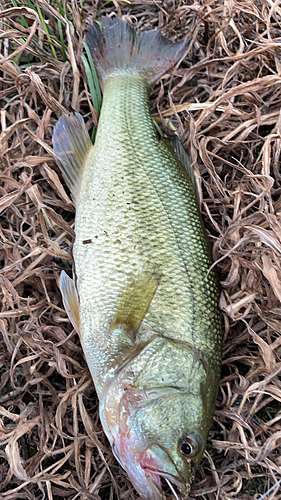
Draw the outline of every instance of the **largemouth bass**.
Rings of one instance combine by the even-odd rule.
[[[158,139],[149,110],[149,86],[184,55],[188,42],[171,43],[157,31],[137,33],[126,20],[102,18],[102,31],[96,24],[87,31],[87,39],[103,88],[103,102],[95,144],[92,145],[82,117],[78,114],[62,115],[55,128],[53,139],[55,156],[76,203],[75,240],[74,248],[75,276],[73,280],[63,272],[61,276],[61,288],[64,304],[70,318],[80,335],[84,352],[100,402],[100,418],[115,455],[128,474],[135,488],[144,500],[160,500],[163,496],[161,480],[166,480],[174,493],[176,488],[186,494],[203,453],[212,419],[219,378],[221,355],[221,319],[218,305],[219,293],[215,271],[210,268],[212,261],[208,240],[200,214],[192,170],[184,149],[178,142],[170,145]]]

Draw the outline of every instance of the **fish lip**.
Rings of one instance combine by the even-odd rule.
[[[179,487],[184,485],[186,482],[184,479],[177,477],[171,474],[161,470],[159,470],[152,468],[145,468],[147,467],[143,468],[147,476],[147,473],[151,476],[161,477],[165,479],[167,479],[174,484]]]
[[[148,471],[155,474],[165,476],[170,480],[177,481],[183,483],[185,482],[185,478],[182,475],[170,453],[163,447],[159,443],[155,443],[149,445],[143,453],[140,458],[140,466],[144,471]],[[168,471],[167,464],[172,464],[172,470]]]
[[[185,478],[183,478],[181,474],[173,460],[169,457],[173,464],[177,473],[177,476],[162,469],[155,467],[151,465],[141,465],[141,466],[145,473],[147,477],[151,478],[159,490],[162,496],[162,485],[160,479],[161,478],[165,479],[174,484],[179,489],[181,493],[186,493],[186,488],[188,484]]]
[[[153,493],[159,493],[155,500],[159,500],[164,498],[163,495],[163,491],[160,477],[161,478],[165,479],[168,484],[172,490],[172,492],[175,498],[178,499],[176,492],[172,489],[171,483],[177,487],[181,495],[188,495],[190,488],[190,484],[184,480],[171,474],[167,473],[163,471],[158,471],[150,469],[144,469],[148,482],[151,484]],[[152,480],[153,486],[151,483]]]

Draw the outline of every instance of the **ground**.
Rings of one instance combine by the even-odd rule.
[[[13,0],[1,2],[0,13],[1,185],[0,214],[0,307],[0,499],[118,499],[135,500],[138,496],[113,456],[98,419],[98,403],[78,337],[68,320],[62,304],[58,283],[61,270],[70,271],[75,212],[70,194],[50,153],[42,147],[42,141],[51,147],[53,129],[61,113],[74,110],[82,113],[91,135],[97,122],[100,101],[95,89],[95,78],[83,41],[86,26],[103,15],[127,15],[139,29],[161,28],[164,35],[174,40],[190,36],[191,44],[182,63],[158,82],[151,93],[151,111],[162,132],[177,131],[194,165],[203,218],[212,244],[221,284],[221,302],[224,330],[224,345],[220,392],[205,454],[188,497],[209,500],[281,499],[279,485],[263,496],[281,477],[281,387],[279,374],[281,369],[281,265],[281,177],[279,170],[281,119],[281,8],[271,0],[227,0],[109,1]]]

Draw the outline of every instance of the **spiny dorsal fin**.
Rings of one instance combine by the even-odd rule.
[[[162,36],[160,30],[142,31],[137,32],[126,19],[102,17],[102,31],[96,23],[89,27],[86,34],[86,40],[92,55],[99,76],[102,81],[114,74],[137,73],[141,74],[150,83],[155,82],[158,78],[172,67],[184,56],[189,44],[189,40],[173,42]]]
[[[79,304],[79,300],[74,280],[69,277],[63,270],[60,276],[60,288],[62,296],[64,306],[68,316],[73,326],[80,336],[80,323]]]
[[[112,331],[118,327],[122,326],[124,330],[130,337],[133,342],[150,305],[158,287],[162,276],[162,274],[157,266],[153,266],[152,268],[144,271],[129,283],[126,290],[121,298],[114,318],[111,325],[110,330]]]
[[[56,161],[60,168],[66,182],[73,195],[74,199],[76,199],[79,191],[83,168],[90,150],[93,146],[91,141],[82,116],[78,113],[73,113],[68,115],[62,115],[58,121],[54,129],[53,138],[54,153]]]
[[[184,147],[179,139],[175,134],[171,138],[167,139],[162,139],[163,141],[169,149],[171,149],[178,159],[182,165],[183,165],[189,176],[195,189],[196,189],[196,181],[195,177],[194,172],[190,158],[187,153]]]

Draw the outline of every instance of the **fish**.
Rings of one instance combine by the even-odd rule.
[[[203,454],[212,421],[220,374],[222,333],[218,282],[207,234],[204,227],[197,196],[193,168],[185,149],[177,138],[159,140],[149,108],[150,87],[185,55],[189,41],[171,42],[157,30],[139,32],[125,19],[103,17],[101,24],[94,23],[87,31],[86,38],[103,90],[103,102],[94,146],[79,112],[62,115],[54,128],[53,139],[54,154],[76,206],[73,279],[62,271],[60,285],[64,306],[73,325],[79,333],[83,350],[98,395],[100,420],[116,458],[127,473],[135,489],[144,500],[159,500],[164,498],[163,485],[167,483],[175,496],[187,494]]]

